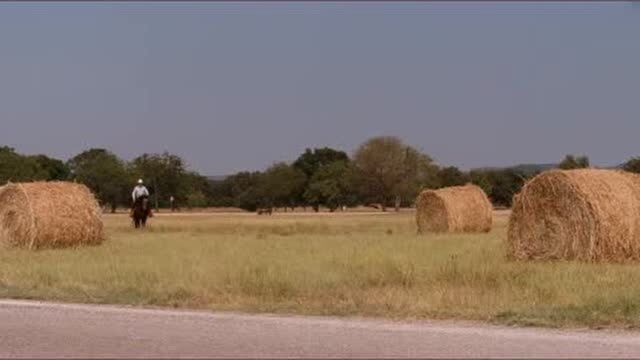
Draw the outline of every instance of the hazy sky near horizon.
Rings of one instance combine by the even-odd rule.
[[[140,153],[169,151],[183,156],[193,168],[207,175],[220,175],[242,170],[262,169],[276,161],[291,161],[307,147],[330,146],[352,152],[359,143],[374,135],[396,135],[442,162],[464,168],[558,161],[565,153],[586,153],[596,165],[612,165],[640,153],[640,6],[623,3],[264,3],[0,3],[0,142],[26,153],[43,153],[66,159],[89,147],[107,147],[127,160]]]

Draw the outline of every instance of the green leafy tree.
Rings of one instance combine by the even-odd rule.
[[[349,162],[349,157],[345,152],[327,147],[317,148],[312,149],[308,148],[293,162],[292,166],[296,169],[304,173],[306,177],[305,181],[304,188],[308,189],[311,179],[321,167],[337,162]],[[300,192],[300,197],[296,200],[299,204],[304,206],[309,205],[313,206],[316,211],[319,209],[317,204],[308,203],[305,197],[303,196],[304,192]]]
[[[161,154],[144,154],[133,159],[129,165],[129,170],[135,180],[136,177],[143,179],[150,192],[153,193],[153,200],[157,206],[168,206],[170,197],[173,195],[177,202],[181,203],[185,203],[191,189],[185,187],[185,179],[187,172],[184,161],[178,156],[165,152]]]
[[[512,205],[513,196],[518,193],[526,181],[526,177],[522,174],[512,169],[505,169],[493,173],[491,198],[495,204],[501,205],[509,207]]]
[[[421,153],[417,150],[409,146],[405,150],[404,169],[404,175],[401,181],[398,182],[395,190],[396,194],[395,201],[395,208],[397,212],[401,205],[407,206],[413,204],[417,195],[422,188],[433,188],[438,186],[438,167],[428,155]]]
[[[622,169],[626,171],[636,173],[640,173],[640,157],[633,157],[626,162],[622,165]]]
[[[265,174],[258,172],[240,172],[226,179],[231,185],[231,195],[234,200],[234,204],[235,206],[248,211],[256,211],[260,207],[265,207],[268,201],[263,198],[259,187]]]
[[[32,158],[18,154],[13,148],[7,147],[0,147],[0,185],[6,184],[8,181],[17,182],[21,182],[47,179],[47,172],[41,168],[37,161]]]
[[[410,146],[405,144],[396,137],[384,136],[369,139],[356,150],[353,160],[360,173],[359,188],[364,199],[382,204],[383,212],[390,204],[394,203],[397,211],[403,200],[412,201],[421,187],[434,185],[433,180],[437,169],[428,155],[422,153]]]
[[[186,194],[186,203],[188,207],[204,207],[210,205],[210,200],[212,197],[212,187],[207,178],[195,172],[191,171],[183,174],[181,188],[185,189]]]
[[[228,207],[234,206],[249,211],[254,211],[263,204],[264,201],[258,193],[258,187],[264,174],[260,172],[250,172],[244,171],[228,176],[222,180],[214,181],[210,181],[210,191],[208,201],[211,206]]]
[[[302,195],[305,189],[306,177],[304,173],[292,166],[285,163],[277,163],[266,170],[262,177],[258,188],[258,192],[262,197],[265,207],[282,207],[286,209],[288,207],[294,207]]]
[[[293,167],[301,171],[310,179],[317,172],[320,167],[336,162],[349,162],[349,157],[345,152],[326,147],[321,148],[314,148],[313,150],[309,148],[294,161]]]
[[[51,158],[45,155],[36,155],[28,157],[33,160],[34,160],[46,175],[46,180],[53,181],[62,181],[70,179],[71,172],[67,164],[64,162],[58,159]]]
[[[119,204],[128,204],[131,199],[123,196],[128,188],[127,179],[127,174],[124,162],[114,154],[104,149],[96,149],[94,148],[81,153],[69,160],[68,165],[71,171],[71,175],[73,179],[88,186],[96,195],[101,204],[106,205],[110,205],[113,213]]]
[[[470,182],[482,188],[485,193],[490,197],[492,193],[493,189],[493,183],[491,178],[487,171],[479,170],[471,170],[469,173]]]
[[[590,165],[589,158],[586,156],[576,156],[569,154],[559,163],[558,167],[561,169],[571,169],[588,168]]]
[[[210,180],[210,189],[209,202],[211,206],[220,207],[230,207],[235,206],[234,201],[233,185],[234,176],[229,176],[222,180]]]
[[[350,163],[343,161],[337,161],[322,166],[317,170],[311,179],[304,194],[304,198],[308,204],[312,205],[316,212],[322,204],[332,211],[341,206],[351,206],[356,204],[357,200],[356,191],[354,191],[354,171]]]
[[[203,191],[197,190],[195,190],[190,192],[187,196],[186,203],[189,208],[198,207],[203,207],[207,206],[207,199]]]
[[[527,179],[527,175],[513,168],[507,168],[503,169],[481,170],[475,170],[471,172],[471,176],[472,182],[484,189],[494,205],[510,207],[512,203],[513,196],[520,191]]]
[[[454,166],[450,166],[439,169],[438,174],[439,186],[444,187],[457,186],[464,185],[470,181],[470,178],[468,174],[466,174]]]

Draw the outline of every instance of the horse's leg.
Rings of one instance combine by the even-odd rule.
[[[138,217],[134,214],[134,225],[136,229],[140,227],[140,221]]]

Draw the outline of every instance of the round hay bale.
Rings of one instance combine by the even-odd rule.
[[[65,182],[36,182],[32,183],[7,184],[0,191],[0,243],[6,246],[34,249],[48,247],[65,247],[88,244],[100,244],[104,239],[100,208],[93,195],[88,188],[80,184]]]
[[[640,176],[622,171],[590,169],[579,170],[555,170],[544,172],[528,182],[514,199],[514,204],[509,223],[507,249],[509,258],[524,260],[553,260],[557,259],[591,261],[620,261],[640,259]]]
[[[475,185],[468,184],[464,186],[457,186],[434,190],[425,190],[420,193],[416,201],[416,219],[419,233],[432,232],[487,232],[491,230],[493,219],[493,206],[482,189]]]

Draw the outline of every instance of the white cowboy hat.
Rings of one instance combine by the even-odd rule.
[[[137,183],[138,181],[138,184],[143,184],[143,180],[142,179],[138,179]]]

